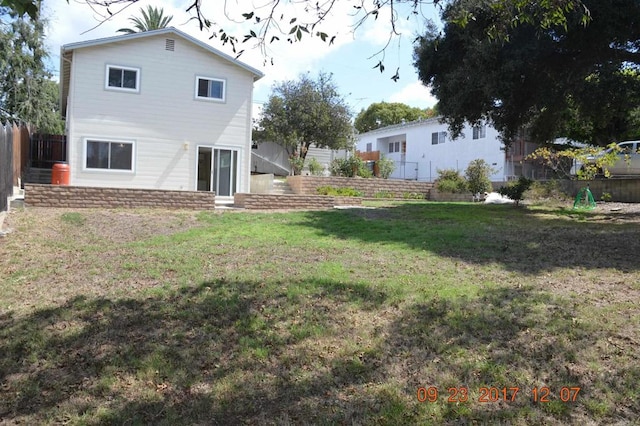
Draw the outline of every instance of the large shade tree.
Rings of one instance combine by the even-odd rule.
[[[402,103],[394,103],[381,102],[377,103],[373,103],[366,109],[361,110],[355,119],[354,126],[358,132],[362,133],[374,130],[379,128],[401,123],[434,117],[437,113],[437,108],[431,108],[423,109],[415,107],[411,107]]]
[[[33,19],[27,19],[17,16],[7,8],[1,7],[0,12],[0,121],[22,121],[33,125],[36,130],[45,133],[62,133],[63,125],[59,112],[58,99],[58,84],[51,79],[51,73],[46,69],[45,61],[48,56],[44,41],[44,31],[45,21],[39,18]]]
[[[140,9],[141,17],[132,17],[128,19],[133,23],[133,28],[123,28],[118,30],[117,32],[121,32],[127,34],[131,34],[165,28],[169,25],[173,17],[164,15],[164,9],[150,6],[147,6],[146,10],[142,8]]]
[[[301,170],[309,148],[312,144],[321,148],[340,149],[349,147],[352,142],[351,112],[333,82],[331,74],[321,73],[314,79],[305,73],[296,80],[289,80],[275,84],[254,130],[254,140],[259,142],[270,141],[282,145],[289,154],[295,173]]]
[[[219,37],[224,44],[229,44],[234,53],[241,55],[246,48],[261,48],[266,60],[270,59],[267,45],[280,41],[295,42],[311,37],[317,37],[331,45],[338,35],[328,28],[338,13],[348,14],[353,23],[352,28],[355,33],[365,22],[374,21],[388,30],[389,41],[400,35],[399,22],[412,16],[422,16],[426,8],[442,8],[456,0],[339,0],[267,0],[256,7],[251,3],[225,2],[224,18],[206,16],[205,9],[210,2],[199,0],[183,0],[183,6],[202,30],[209,31],[212,37]],[[550,1],[528,0],[491,0],[490,4],[497,11],[496,20],[487,31],[493,37],[503,37],[511,27],[525,22],[538,21],[542,26],[566,24],[567,14],[577,11],[585,17],[589,15],[581,0],[556,0]],[[139,0],[80,0],[106,21]],[[8,6],[21,14],[26,13],[33,17],[37,13],[40,0],[0,0],[0,4]],[[462,9],[454,19],[463,25],[475,17],[467,11]],[[374,66],[383,72],[384,49],[371,57],[380,61]],[[397,69],[391,78],[396,81],[399,77]],[[239,21],[244,21],[245,25],[237,25]]]
[[[439,100],[439,111],[446,119],[454,133],[458,133],[466,121],[474,123],[483,120],[491,121],[509,143],[522,128],[527,128],[536,141],[549,141],[561,135],[601,145],[633,134],[640,100],[640,80],[638,73],[640,62],[640,3],[636,0],[583,0],[591,18],[585,21],[583,11],[575,10],[566,13],[567,20],[561,25],[544,23],[539,20],[524,21],[514,26],[502,28],[502,37],[489,37],[501,17],[501,12],[483,0],[456,0],[449,3],[442,14],[446,23],[442,32],[433,26],[419,41],[415,51],[415,65],[423,82],[432,86],[432,92]],[[457,18],[465,13],[472,17],[461,26]]]

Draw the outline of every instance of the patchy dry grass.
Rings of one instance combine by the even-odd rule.
[[[640,262],[640,228],[637,214],[577,213],[562,209],[427,203],[378,204],[376,209],[280,213],[201,213],[165,211],[128,211],[27,209],[11,212],[5,224],[14,230],[0,243],[0,424],[476,424],[631,424],[640,417]]]

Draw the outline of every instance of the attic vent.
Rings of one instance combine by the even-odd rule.
[[[166,39],[165,48],[165,50],[170,51],[174,51],[175,47],[175,40],[173,39]]]

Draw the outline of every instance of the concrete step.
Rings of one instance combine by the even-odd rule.
[[[278,180],[274,180],[273,182],[273,186],[270,192],[272,194],[277,194],[281,195],[288,194],[294,194],[294,193],[289,185],[286,181]]]

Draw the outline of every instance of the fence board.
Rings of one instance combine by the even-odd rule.
[[[8,210],[8,198],[13,195],[13,129],[13,125],[9,123],[6,125],[0,122],[0,212]]]

